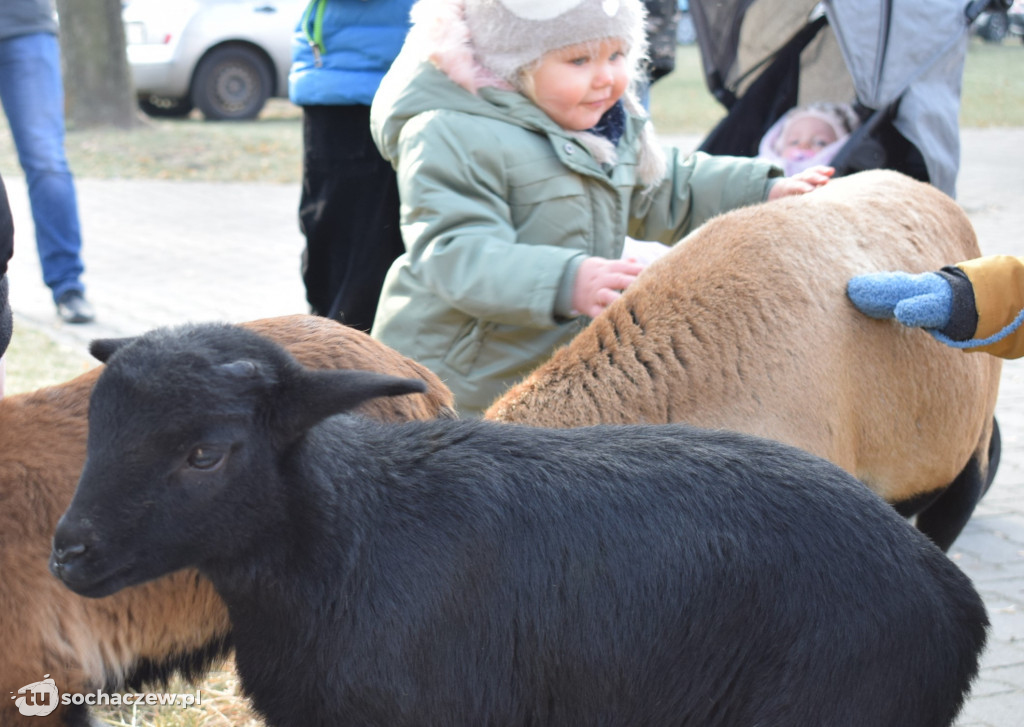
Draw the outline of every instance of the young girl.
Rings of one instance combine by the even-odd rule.
[[[620,259],[626,236],[672,244],[715,214],[737,207],[806,191],[827,182],[832,170],[818,167],[798,177],[782,178],[782,170],[764,161],[697,154],[685,159],[676,149],[660,149],[630,87],[639,76],[644,50],[644,13],[640,0],[421,0],[412,8],[413,30],[373,101],[370,124],[378,147],[397,169],[406,253],[393,264],[385,282],[372,335],[379,340],[426,365],[450,386],[461,414],[479,415],[496,397],[565,344],[640,274],[642,264]]]

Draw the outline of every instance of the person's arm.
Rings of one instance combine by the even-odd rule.
[[[882,272],[856,276],[848,282],[847,294],[853,304],[864,314],[879,319],[894,318],[905,325],[924,328],[945,344],[970,351],[979,351],[1006,358],[1024,357],[1024,259],[1005,255],[992,255],[965,261],[934,272],[911,274],[904,272]]]
[[[788,196],[793,196],[807,193],[827,183],[832,177],[835,171],[833,167],[816,165],[794,175],[772,181],[767,200],[773,200]]]
[[[637,189],[632,198],[629,235],[634,238],[673,244],[712,217],[728,210],[765,201],[775,180],[781,181],[782,170],[766,161],[743,157],[713,156],[701,152],[685,155],[678,149],[670,147],[667,151],[667,172],[664,180],[652,189]]]

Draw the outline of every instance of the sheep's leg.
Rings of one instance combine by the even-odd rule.
[[[948,550],[960,533],[974,511],[975,507],[987,488],[988,482],[976,457],[972,457],[956,479],[927,507],[917,515],[916,522],[917,527],[944,551]]]
[[[984,489],[982,493],[982,497],[988,491],[997,472],[1001,456],[1001,435],[997,420],[993,416],[993,427],[989,445],[989,449],[988,464],[986,473]]]

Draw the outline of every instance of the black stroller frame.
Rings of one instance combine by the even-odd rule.
[[[729,112],[698,147],[707,153],[756,156],[761,138],[782,115],[800,103],[802,66],[805,52],[829,27],[835,35],[855,91],[854,98],[810,99],[850,102],[862,122],[831,160],[838,176],[872,168],[891,168],[932,184],[954,197],[959,160],[959,93],[969,25],[988,7],[1008,5],[1013,0],[973,0],[965,7],[956,0],[941,0],[931,5],[941,11],[935,17],[936,29],[920,28],[922,34],[934,30],[935,43],[919,45],[910,63],[900,57],[900,50],[906,47],[906,38],[896,37],[906,5],[884,0],[875,3],[839,0],[812,3],[802,21],[777,49],[743,67],[738,57],[742,48],[741,29],[747,12],[758,3],[772,2],[792,12],[793,0],[694,0],[690,5],[709,90]],[[876,92],[877,86],[894,83],[884,78],[887,64],[902,63],[895,91]],[[908,93],[914,97],[905,112],[901,107]],[[857,26],[844,37],[844,24]],[[848,37],[855,31],[869,38]],[[862,22],[866,14],[873,22]]]

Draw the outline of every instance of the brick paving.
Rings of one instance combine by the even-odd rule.
[[[298,185],[234,184],[115,180],[77,180],[85,239],[86,283],[99,316],[95,324],[67,327],[56,318],[49,294],[40,281],[23,178],[8,175],[5,179],[16,221],[16,255],[11,267],[11,296],[17,324],[35,327],[83,351],[92,337],[137,334],[155,326],[206,320],[240,321],[307,310],[298,270],[303,241],[297,226]],[[985,600],[993,624],[980,676],[957,727],[1011,727],[1024,724],[1024,362],[1005,364],[997,412],[1004,442],[1000,469],[990,492],[949,554],[974,581]],[[964,129],[958,198],[975,226],[984,253],[1024,254],[1024,129]],[[695,137],[676,137],[669,141],[692,149]]]

